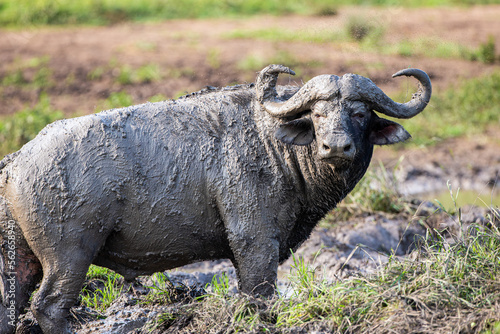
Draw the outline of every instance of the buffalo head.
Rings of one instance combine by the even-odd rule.
[[[333,75],[320,75],[310,80],[288,99],[280,99],[275,89],[278,73],[295,74],[291,69],[281,65],[269,65],[258,74],[256,85],[257,97],[263,108],[272,116],[286,120],[276,131],[276,137],[285,143],[297,145],[307,145],[316,140],[318,158],[323,161],[337,165],[353,161],[356,156],[366,150],[367,146],[393,144],[410,138],[410,134],[398,123],[378,117],[374,110],[395,118],[410,118],[421,112],[428,105],[431,95],[431,84],[427,73],[417,69],[406,69],[398,72],[392,76],[414,76],[420,83],[419,91],[409,102],[401,104],[392,100],[369,79],[355,74],[347,74],[341,77]]]

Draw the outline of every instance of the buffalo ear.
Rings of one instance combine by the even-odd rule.
[[[370,142],[375,145],[388,145],[393,144],[404,141],[412,137],[400,124],[399,124],[386,119],[380,118],[377,115],[372,124],[370,132],[369,137]]]
[[[276,138],[281,141],[288,144],[301,145],[306,145],[310,144],[313,140],[315,135],[314,132],[314,128],[312,120],[305,118],[300,118],[283,124],[276,130],[275,135]]]

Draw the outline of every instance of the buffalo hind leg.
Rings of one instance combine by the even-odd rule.
[[[43,269],[43,278],[39,290],[34,294],[31,304],[31,309],[43,332],[48,333],[68,333],[70,329],[67,318],[70,310],[77,300],[90,265],[109,234],[104,231],[100,233],[94,229],[82,230],[71,228],[82,225],[74,220],[67,220],[61,223],[60,227],[41,224],[24,233],[36,236],[31,248],[40,261]]]
[[[42,267],[40,263],[29,247],[18,226],[13,220],[4,220],[0,221],[0,298],[0,334],[13,333],[16,329],[18,317],[24,310],[28,304],[30,296],[35,289],[42,276]]]
[[[43,269],[43,279],[39,290],[34,296],[31,307],[33,313],[44,333],[70,333],[67,319],[70,309],[76,302],[87,273],[89,267],[91,263],[92,259],[79,259],[71,254],[60,254],[60,256],[50,258],[42,263]]]

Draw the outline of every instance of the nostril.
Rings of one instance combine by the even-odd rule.
[[[322,150],[329,151],[330,149],[330,147],[328,146],[329,145],[323,144],[322,148],[324,149]]]
[[[346,145],[344,148],[344,152],[348,152],[351,151],[352,146],[350,145]]]

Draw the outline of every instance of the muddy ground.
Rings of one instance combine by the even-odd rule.
[[[0,115],[12,114],[37,102],[41,93],[48,93],[54,108],[61,110],[68,116],[96,112],[112,92],[127,91],[137,104],[159,94],[167,98],[198,90],[208,85],[217,86],[253,81],[258,68],[248,68],[240,61],[251,58],[263,62],[277,59],[290,62],[290,66],[301,69],[298,77],[281,79],[286,83],[299,83],[319,74],[330,73],[339,75],[349,72],[358,73],[369,77],[388,93],[397,92],[406,87],[412,92],[414,86],[405,79],[391,80],[392,73],[409,66],[421,68],[430,74],[435,91],[439,92],[461,81],[492,71],[499,66],[458,59],[431,58],[420,56],[407,57],[360,50],[351,41],[318,43],[229,38],[227,34],[235,30],[253,30],[277,28],[292,32],[340,31],[352,16],[363,17],[375,25],[384,26],[386,42],[395,43],[399,41],[431,36],[450,43],[458,43],[475,48],[492,36],[500,46],[500,5],[467,8],[411,9],[396,8],[386,9],[342,8],[335,16],[315,17],[290,16],[219,20],[180,20],[151,24],[123,24],[106,27],[69,27],[43,28],[29,27],[17,31],[0,30],[0,79],[21,68],[28,82],[38,69],[26,65],[30,59],[46,57],[52,76],[44,87],[12,86],[0,88]],[[419,200],[415,201],[415,212],[420,205],[419,215],[429,215],[437,209],[430,194],[446,191],[448,180],[454,190],[461,188],[489,194],[496,202],[495,191],[499,188],[500,162],[500,130],[498,125],[473,138],[462,138],[445,141],[431,147],[415,147],[396,150],[376,148],[373,165],[377,167],[380,160],[390,172],[395,168],[400,193]],[[341,279],[357,272],[368,272],[387,259],[387,254],[394,250],[398,256],[403,256],[411,249],[415,235],[425,234],[425,227],[410,215],[394,216],[376,213],[363,215],[344,222],[338,222],[331,228],[317,227],[310,239],[298,250],[298,255],[323,269],[328,280]],[[107,319],[97,320],[80,306],[73,309],[75,329],[80,333],[118,333],[135,332],[160,312],[162,307],[136,305],[133,293],[126,293],[106,313]],[[170,273],[172,277],[187,284],[202,287],[211,280],[213,275],[224,271],[234,276],[234,268],[226,261],[189,266]],[[119,83],[116,78],[125,65],[135,69],[147,64],[157,64],[161,70],[161,79],[149,82]],[[280,267],[280,285],[286,292],[286,277],[293,262],[288,261]],[[484,216],[483,208],[469,207],[466,211],[471,222]],[[141,278],[135,294],[145,293],[141,285],[148,285],[148,278]],[[446,224],[454,221],[448,215],[440,215],[440,222]],[[92,78],[95,69],[102,69],[101,75]],[[359,244],[365,245],[363,251],[353,252]],[[25,324],[35,330],[28,317]]]

